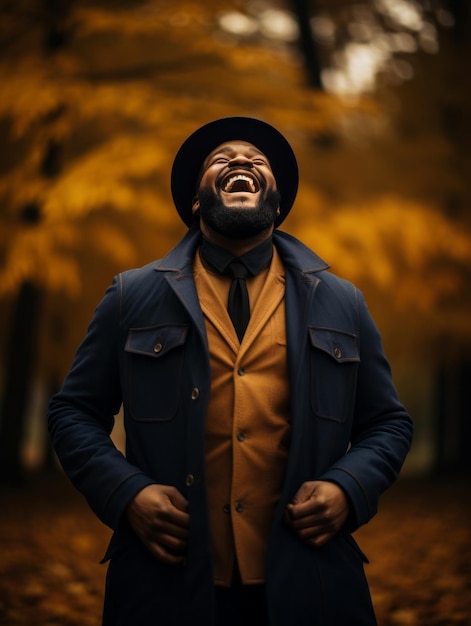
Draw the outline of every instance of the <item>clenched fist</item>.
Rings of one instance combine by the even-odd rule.
[[[345,522],[349,513],[349,503],[344,491],[336,484],[325,481],[310,481],[302,484],[291,503],[287,505],[285,518],[287,523],[303,541],[315,547],[319,547],[323,545],[338,532]]]
[[[146,487],[140,492],[135,497],[129,504],[126,509],[127,518],[139,538],[155,557],[162,562],[168,564],[179,564],[183,562],[187,544],[189,521],[189,516],[187,512],[188,502],[174,486],[153,484]]]

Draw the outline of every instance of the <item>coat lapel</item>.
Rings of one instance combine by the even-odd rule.
[[[162,259],[156,262],[155,271],[165,274],[165,278],[168,284],[178,298],[192,320],[204,344],[207,349],[207,338],[203,316],[193,276],[193,262],[197,247],[201,238],[201,234],[198,226],[193,226],[176,246]]]
[[[279,231],[274,232],[274,243],[283,261],[286,271],[286,290],[285,294],[286,300],[286,328],[289,366],[292,389],[296,388],[302,360],[299,356],[304,353],[303,349],[307,338],[308,317],[311,310],[311,303],[320,280],[316,273],[328,269],[327,264],[303,244],[286,233]]]
[[[273,236],[275,245],[281,257],[286,270],[286,320],[289,364],[292,375],[292,385],[296,381],[299,368],[299,360],[296,356],[302,353],[302,347],[307,338],[305,331],[310,304],[319,280],[316,275],[317,272],[327,269],[328,265],[308,248],[290,235],[276,229]],[[181,241],[162,259],[155,264],[156,271],[165,273],[165,278],[193,321],[206,347],[207,341],[204,319],[193,276],[193,262],[195,253],[201,239],[201,235],[198,225],[191,227]]]

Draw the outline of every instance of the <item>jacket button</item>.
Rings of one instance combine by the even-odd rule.
[[[230,506],[229,504],[225,504],[223,507],[223,511],[225,514],[229,514],[230,512]]]
[[[239,367],[237,371],[238,375],[241,376],[245,375],[245,369],[241,367]]]
[[[333,353],[336,358],[339,359],[342,357],[342,353],[340,348],[337,344],[336,346],[335,344]]]
[[[187,486],[189,487],[193,485],[195,481],[195,479],[194,475],[190,474],[188,474],[185,481],[186,485]]]
[[[239,431],[237,434],[237,439],[239,442],[243,442],[246,438],[245,434],[243,432]]]
[[[192,390],[191,394],[191,398],[192,400],[196,400],[199,396],[199,389],[196,387]]]
[[[159,353],[162,349],[163,347],[161,343],[159,342],[157,343],[156,343],[153,349],[153,350],[155,353]]]
[[[237,502],[235,506],[235,510],[239,513],[242,513],[244,509],[243,503]]]

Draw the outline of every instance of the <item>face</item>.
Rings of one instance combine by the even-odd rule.
[[[203,163],[197,194],[193,204],[193,213],[199,213],[202,223],[217,233],[235,239],[251,237],[273,227],[274,222],[279,212],[279,195],[274,175],[267,157],[251,143],[240,141],[231,141],[222,144],[210,153]]]

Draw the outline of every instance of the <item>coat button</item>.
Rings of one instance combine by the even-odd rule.
[[[159,342],[157,343],[156,343],[153,349],[153,350],[155,353],[159,353],[162,349],[163,347],[161,343]]]
[[[237,372],[239,376],[244,376],[245,374],[245,369],[241,367],[239,367],[237,371]]]
[[[187,486],[189,487],[193,485],[195,481],[195,479],[194,475],[190,474],[188,474],[185,481],[186,485]]]
[[[235,506],[235,510],[239,513],[242,513],[244,509],[243,503],[237,502]]]
[[[192,390],[191,394],[191,398],[192,400],[196,400],[199,396],[199,389],[196,387]]]
[[[239,431],[237,434],[237,439],[239,442],[243,442],[246,438],[245,434],[243,432]]]
[[[340,347],[336,344],[335,343],[333,353],[336,358],[339,359],[342,357],[342,353]]]
[[[229,514],[230,512],[230,506],[229,504],[225,504],[223,507],[223,511],[225,514]]]
[[[195,484],[195,476],[194,478],[193,474],[188,474],[188,475],[185,480],[185,483],[187,487],[190,487]]]

